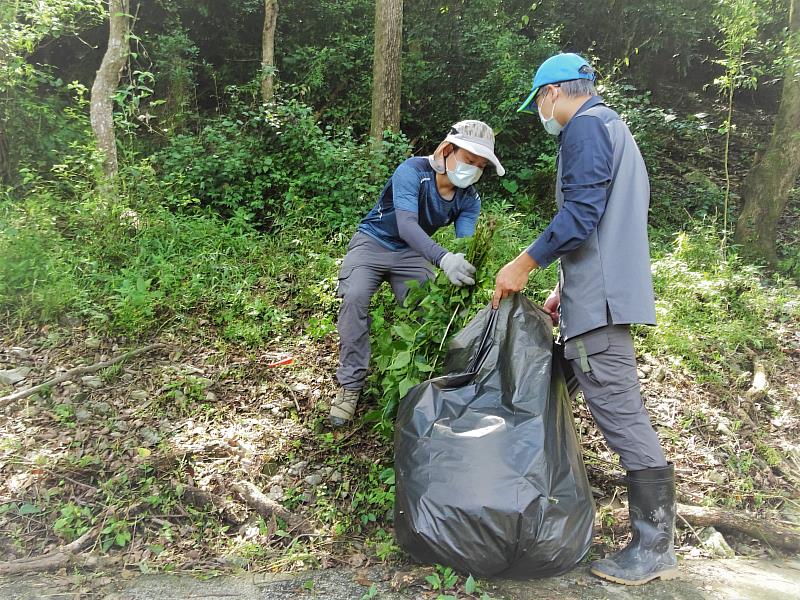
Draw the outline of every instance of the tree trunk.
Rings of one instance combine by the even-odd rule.
[[[402,34],[403,0],[376,0],[375,16],[373,78],[371,125],[371,137],[376,140],[381,140],[385,130],[398,131],[400,122],[401,67]]]
[[[743,192],[743,207],[736,226],[735,241],[742,246],[744,256],[764,259],[774,266],[777,262],[777,254],[775,246],[777,225],[787,203],[789,193],[800,174],[800,62],[797,58],[800,54],[800,0],[790,0],[789,26],[789,37],[786,54],[787,66],[784,74],[782,96],[771,139],[764,156],[751,170],[747,177]]]
[[[9,149],[5,132],[5,124],[0,115],[0,183],[11,183],[11,167],[10,162]]]
[[[113,95],[116,91],[129,53],[129,29],[130,25],[129,8],[129,0],[109,0],[109,33],[108,46],[92,87],[90,113],[91,124],[99,148],[103,155],[103,164],[105,175],[109,178],[114,178],[117,173],[117,160],[116,141],[113,122]]]
[[[262,78],[261,89],[263,101],[268,102],[273,98],[274,90],[275,56],[274,47],[278,10],[278,0],[265,0],[265,16],[263,25],[262,40]]]

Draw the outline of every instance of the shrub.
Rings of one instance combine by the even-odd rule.
[[[727,384],[738,367],[749,369],[749,364],[736,364],[747,358],[747,351],[768,351],[776,349],[777,339],[768,323],[799,317],[796,288],[782,281],[769,285],[757,267],[743,263],[737,255],[729,253],[726,259],[720,255],[719,233],[713,223],[697,223],[690,231],[677,234],[672,245],[653,261],[653,272],[656,295],[657,327],[645,330],[644,347],[654,353],[672,356],[685,368],[699,376],[700,380]]]
[[[329,128],[323,131],[316,122],[311,108],[294,100],[272,104],[251,106],[241,101],[233,102],[230,114],[210,120],[199,134],[184,134],[173,137],[167,147],[159,152],[155,160],[167,190],[166,199],[170,206],[181,209],[192,206],[208,207],[227,219],[234,218],[261,230],[271,230],[280,225],[322,228],[327,231],[337,231],[350,226],[375,200],[392,169],[409,154],[407,143],[402,136],[389,137],[378,149],[368,142],[358,142],[350,130],[336,132]]]

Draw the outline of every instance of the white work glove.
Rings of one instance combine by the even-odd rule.
[[[473,277],[477,269],[466,260],[463,253],[455,254],[448,252],[441,260],[439,265],[453,284],[459,287],[466,285],[472,285],[476,282]]]

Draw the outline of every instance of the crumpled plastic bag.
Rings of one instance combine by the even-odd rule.
[[[569,390],[563,373],[570,367],[554,350],[551,317],[520,294],[513,294],[496,311],[487,305],[453,340],[448,349],[444,375],[415,386],[401,402],[395,428],[395,466],[396,482],[395,533],[400,546],[418,561],[448,565],[461,572],[483,577],[533,578],[556,575],[572,569],[590,548],[595,508],[574,427],[569,395],[577,390],[573,380]]]

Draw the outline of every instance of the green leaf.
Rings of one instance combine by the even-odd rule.
[[[425,580],[431,585],[432,589],[436,590],[440,589],[441,585],[441,581],[438,574],[433,574],[426,576]]]
[[[400,398],[404,398],[410,389],[419,383],[415,378],[407,377],[400,382],[399,387],[399,394]]]
[[[476,590],[477,586],[475,580],[471,574],[470,574],[466,581],[464,586],[465,592],[469,594],[473,594]]]
[[[405,340],[411,342],[415,340],[416,336],[416,332],[408,323],[403,323],[398,325],[393,326],[392,330],[400,337]]]
[[[25,503],[20,506],[18,510],[18,514],[22,516],[23,515],[29,515],[39,513],[41,509],[34,505],[29,503]]]
[[[165,548],[163,545],[155,544],[153,544],[148,547],[153,555],[157,556],[164,552]]]
[[[517,182],[513,180],[509,179],[503,179],[501,182],[504,188],[511,193],[516,193],[519,187]]]
[[[398,354],[393,361],[389,369],[394,370],[401,369],[405,367],[410,363],[411,357],[410,352],[404,351]]]

